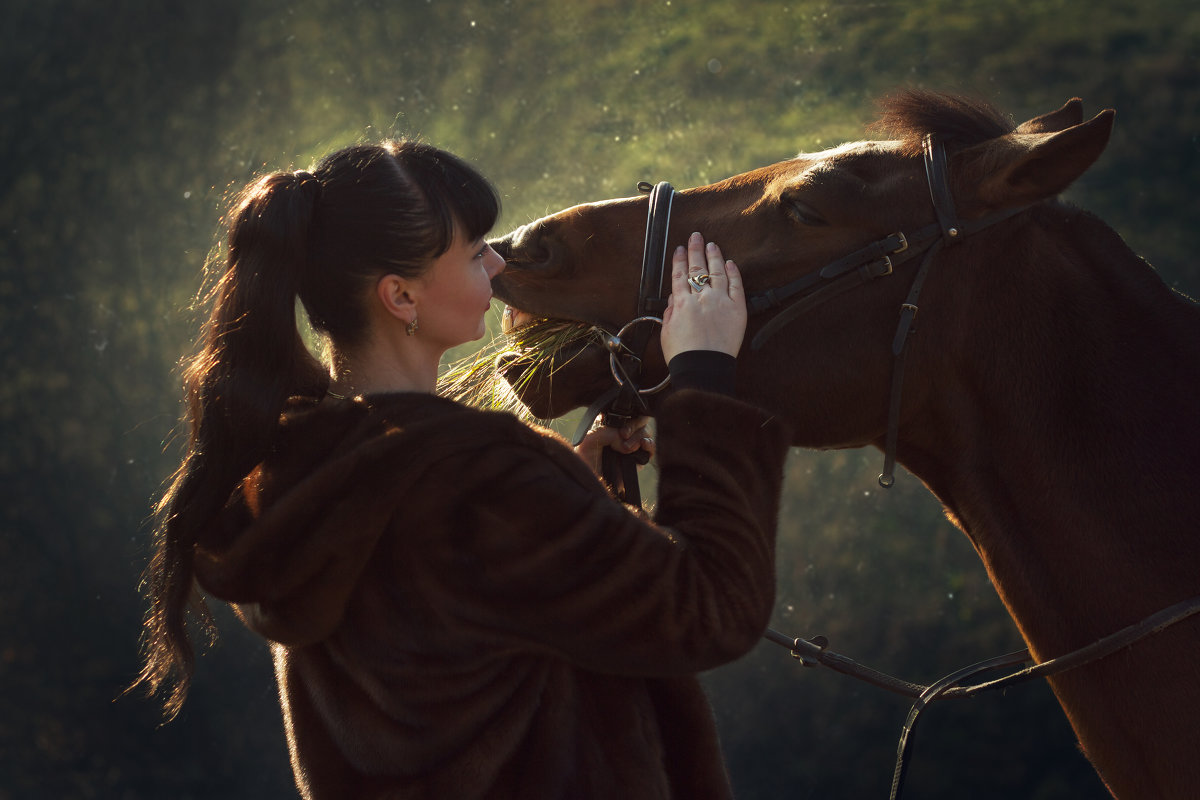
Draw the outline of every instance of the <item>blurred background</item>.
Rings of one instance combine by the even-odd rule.
[[[1193,296],[1200,290],[1195,188],[1200,182],[1200,7],[1183,0],[922,0],[891,2],[619,0],[411,0],[136,2],[128,0],[6,0],[0,43],[0,442],[0,798],[285,798],[294,796],[267,649],[222,611],[220,645],[199,659],[196,685],[181,717],[163,727],[155,704],[120,693],[135,675],[142,604],[137,585],[148,554],[147,516],[179,454],[179,363],[197,329],[192,304],[226,195],[262,170],[303,168],[332,148],[389,135],[417,135],[467,157],[495,181],[505,202],[501,231],[576,202],[631,195],[638,180],[670,180],[681,189],[862,136],[879,97],[901,86],[917,86],[983,96],[1020,121],[1082,96],[1087,117],[1108,106],[1119,112],[1110,148],[1066,197],[1106,219],[1173,286]],[[782,524],[776,628],[792,636],[826,635],[834,649],[911,681],[929,682],[966,664],[1022,646],[969,544],[916,479],[902,472],[890,493],[878,489],[879,453],[793,453]],[[739,798],[886,798],[907,701],[830,673],[803,668],[782,648],[765,642],[746,659],[706,675]],[[918,733],[906,796],[914,798],[1090,798],[1104,796],[1045,684],[1029,684],[931,710]]]

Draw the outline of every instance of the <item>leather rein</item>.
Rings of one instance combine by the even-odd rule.
[[[1030,651],[1025,649],[982,661],[954,672],[929,685],[914,684],[860,664],[841,654],[828,650],[828,639],[819,636],[812,639],[790,638],[772,629],[766,630],[765,639],[788,649],[794,658],[807,667],[823,666],[858,680],[915,700],[901,731],[889,800],[899,800],[912,748],[915,728],[922,712],[936,701],[943,699],[972,697],[983,692],[998,690],[1034,679],[1052,677],[1105,658],[1200,612],[1200,596],[1168,607],[1079,649],[1039,663],[1030,665],[1002,677],[972,685],[961,685],[983,673],[1027,663],[1033,660]]]

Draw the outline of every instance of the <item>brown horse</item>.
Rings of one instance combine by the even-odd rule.
[[[936,221],[922,156],[927,133],[945,143],[951,199],[963,226],[1006,210],[1025,209],[932,255],[906,357],[906,375],[897,416],[899,461],[926,484],[973,543],[1035,658],[1040,661],[1072,651],[1173,604],[1200,595],[1200,309],[1172,290],[1100,220],[1055,198],[1095,161],[1107,144],[1114,116],[1109,110],[1084,123],[1079,100],[1015,127],[986,105],[940,95],[908,91],[886,104],[878,128],[889,137],[804,155],[677,194],[670,229],[671,247],[699,229],[741,267],[749,294],[786,284],[896,231],[920,230]],[[791,419],[797,446],[820,448],[884,446],[898,320],[921,259],[914,260],[803,310],[753,350],[748,344],[780,310],[752,316],[738,367],[738,394]],[[1124,798],[1194,797],[1200,782],[1200,617],[1193,617],[1114,654],[1050,680],[1087,754],[1114,795]],[[496,295],[519,310],[517,322],[549,316],[615,331],[635,315],[647,199],[633,198],[576,206],[523,227],[496,243],[510,265],[495,283]],[[595,344],[579,339],[549,372],[521,384],[521,397],[539,417],[553,417],[591,401],[612,383],[606,354]],[[662,359],[653,340],[646,355],[647,386],[662,373]],[[528,365],[508,363],[511,374]]]

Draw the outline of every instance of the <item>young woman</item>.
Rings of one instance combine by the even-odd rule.
[[[642,430],[596,431],[575,453],[560,438],[503,414],[469,409],[434,395],[439,359],[449,347],[482,337],[493,278],[506,264],[484,241],[499,212],[491,185],[458,158],[420,142],[391,141],[339,150],[309,172],[269,174],[244,189],[229,214],[222,274],[198,352],[186,372],[188,449],[160,511],[150,578],[143,684],[168,693],[167,713],[179,711],[194,668],[185,624],[189,606],[207,620],[200,592],[221,599],[272,645],[295,781],[304,798],[718,798],[730,795],[714,725],[695,673],[738,658],[760,639],[772,607],[774,532],[787,435],[769,415],[727,396],[746,321],[739,270],[696,234],[673,255],[672,296],[660,340],[677,382],[658,419],[659,501],[653,522],[617,502],[589,467],[601,447],[646,448]],[[297,297],[315,328],[329,339],[330,364],[322,366],[306,350],[294,322]],[[710,284],[694,292],[686,278],[704,271]]]

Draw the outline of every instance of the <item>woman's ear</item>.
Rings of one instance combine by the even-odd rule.
[[[388,274],[380,277],[375,290],[385,312],[407,324],[416,318],[416,304],[411,290],[413,286],[411,281],[398,275]]]

